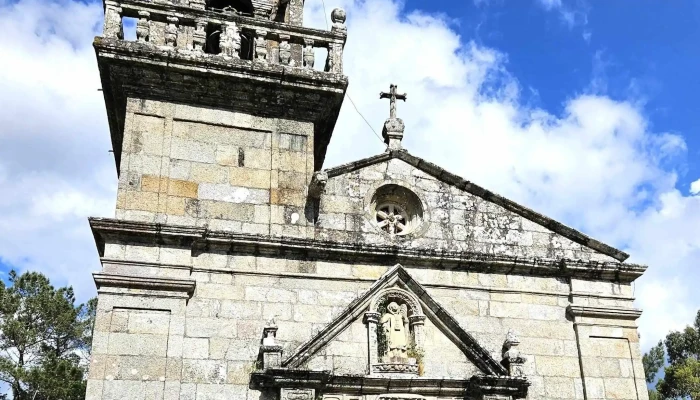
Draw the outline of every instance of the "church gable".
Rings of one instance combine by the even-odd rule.
[[[300,347],[281,364],[286,368],[301,368],[314,371],[331,371],[335,375],[361,375],[406,377],[419,376],[430,378],[483,375],[494,376],[507,375],[508,371],[466,331],[455,320],[420,284],[416,282],[402,266],[398,265],[388,271],[364,294],[355,300],[336,318],[311,339]]]
[[[599,242],[557,222],[464,180],[436,166],[411,155],[405,151],[391,151],[384,154],[327,170],[328,180],[319,201],[316,238],[322,239],[375,244],[398,245],[418,249],[458,251],[529,258],[569,259],[586,261],[615,262],[622,261],[627,257],[625,253]]]

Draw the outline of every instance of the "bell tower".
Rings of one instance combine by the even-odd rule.
[[[95,38],[94,44],[101,78],[119,181],[116,220],[122,220],[209,228],[215,230],[256,234],[310,237],[312,231],[306,217],[307,192],[313,173],[321,168],[348,83],[343,73],[343,49],[346,41],[345,12],[341,9],[333,9],[331,31],[302,27],[303,0],[105,0],[104,35]],[[135,40],[125,38],[124,29],[135,25]]]

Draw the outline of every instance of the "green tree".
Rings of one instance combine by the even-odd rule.
[[[643,355],[643,363],[645,374],[646,383],[653,383],[654,380],[659,370],[663,367],[665,359],[665,355],[663,342],[659,341],[657,345],[651,348],[649,352]],[[660,400],[660,397],[657,391],[650,389],[649,392],[649,400]]]
[[[659,370],[663,367],[665,355],[664,354],[664,346],[661,340],[657,345],[651,348],[649,352],[643,355],[643,364],[645,372],[645,378],[647,383],[652,383],[654,380]]]
[[[71,400],[84,399],[85,387],[84,377],[85,355],[89,353],[94,319],[95,301],[91,301],[86,305],[76,304],[72,287],[54,288],[46,277],[39,273],[30,272],[19,275],[12,270],[9,275],[9,286],[0,281],[0,379],[9,385],[14,400]]]
[[[687,326],[682,332],[672,332],[668,334],[664,342],[652,348],[649,353],[645,354],[643,360],[647,382],[651,383],[664,363],[664,347],[668,363],[664,370],[664,377],[657,382],[656,391],[650,391],[650,400],[652,395],[657,399],[700,399],[700,309],[695,319],[693,326]]]

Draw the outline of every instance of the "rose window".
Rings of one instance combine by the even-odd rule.
[[[379,206],[376,212],[376,216],[377,226],[384,231],[392,235],[400,234],[407,229],[406,222],[408,219],[408,214],[397,204],[388,203]]]
[[[415,231],[418,226],[422,223],[423,215],[423,210],[421,202],[417,195],[405,187],[393,184],[388,184],[379,188],[372,198],[372,212],[374,223],[377,228],[393,237],[396,236],[406,235]]]

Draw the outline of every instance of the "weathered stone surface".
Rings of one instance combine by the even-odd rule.
[[[303,0],[287,1],[284,17],[254,19],[234,13],[206,11],[203,0],[168,6],[136,0],[106,1],[105,37],[95,40],[120,178],[115,220],[91,220],[104,268],[96,277],[99,298],[87,399],[212,399],[288,400],[316,396],[336,400],[373,400],[385,391],[425,399],[465,398],[485,388],[497,392],[482,398],[580,399],[644,399],[641,364],[631,283],[644,269],[618,262],[627,255],[400,150],[403,126],[394,109],[386,125],[387,153],[321,172],[325,150],[348,82],[342,74],[342,46],[345,40],[344,12],[333,11],[331,33],[301,27]],[[122,17],[139,17],[137,43],[119,39]],[[209,27],[222,25],[219,55],[205,49]],[[314,70],[314,46],[328,49],[326,72]],[[282,384],[275,381],[270,365],[284,365]],[[324,382],[340,382],[329,397]],[[253,14],[259,16],[263,1],[255,0]],[[247,60],[247,42],[255,47]]]

